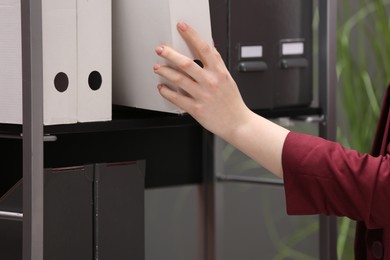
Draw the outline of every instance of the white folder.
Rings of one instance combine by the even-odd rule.
[[[42,0],[42,37],[43,59],[43,72],[44,110],[44,125],[73,123],[77,123],[77,43],[76,39],[77,35],[76,16],[76,0]]]
[[[121,105],[159,111],[178,113],[184,112],[161,97],[157,89],[157,85],[162,82],[160,77],[153,73],[153,64],[165,62],[155,54],[154,49],[161,44],[170,45],[183,54],[197,60],[178,32],[176,27],[178,22],[184,21],[190,24],[208,43],[212,44],[209,4],[208,0],[144,0],[140,1],[124,0],[114,0],[113,5],[113,103]],[[174,89],[178,87],[170,85]]]
[[[3,123],[22,124],[22,72],[21,49],[21,19],[20,0],[0,0],[0,122]]]
[[[112,102],[112,79],[111,70],[112,66],[111,25],[111,0],[77,0],[77,14],[78,68],[78,122],[101,121],[111,120]]]

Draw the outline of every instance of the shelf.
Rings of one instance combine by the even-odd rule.
[[[178,115],[130,109],[115,109],[114,120],[107,122],[83,123],[71,125],[45,126],[45,134],[55,135],[56,141],[44,143],[44,168],[57,168],[84,165],[94,163],[105,163],[142,160],[146,160],[146,177],[145,184],[147,188],[181,185],[198,184],[202,182],[202,165],[203,161],[202,152],[203,145],[202,141],[204,130],[194,119],[187,115]],[[0,195],[5,192],[17,181],[22,177],[22,141],[17,139],[0,139],[2,147],[0,151],[0,170],[7,173],[1,177]],[[16,134],[21,133],[21,125],[0,125],[0,131]]]
[[[113,117],[111,121],[101,122],[93,122],[72,124],[56,125],[44,126],[44,134],[58,134],[75,133],[98,132],[120,131],[123,130],[136,129],[157,128],[170,127],[188,125],[193,125],[197,124],[194,119],[187,115],[180,115],[161,112],[151,111],[141,109],[129,108],[114,106],[113,109]],[[0,133],[18,134],[22,132],[22,125],[0,123]]]
[[[56,141],[44,143],[44,168],[56,168],[85,165],[86,164],[142,160],[146,160],[146,177],[145,184],[146,188],[152,188],[181,185],[202,184],[202,171],[203,159],[202,154],[204,129],[188,114],[181,115],[121,107],[114,107],[112,121],[104,122],[81,123],[66,125],[44,126],[44,134],[55,135]],[[22,177],[22,140],[0,139],[1,144],[4,149],[0,150],[1,171],[11,173],[1,177],[0,195],[4,193],[12,185]],[[261,115],[269,118],[282,117],[294,117],[320,115],[320,109],[307,107],[254,111]],[[19,135],[22,131],[22,126],[16,125],[0,124],[0,132]]]
[[[103,122],[95,122],[60,125],[44,126],[44,134],[55,134],[87,133],[100,132],[121,131],[125,130],[167,128],[171,127],[194,126],[199,124],[191,117],[187,114],[180,115],[154,111],[116,106],[113,107],[113,118],[111,121]],[[269,110],[255,110],[256,113],[267,118],[288,117],[293,117],[317,115],[321,114],[320,108],[312,107],[295,107],[291,108],[281,108]],[[22,132],[22,126],[13,124],[0,124],[0,133],[19,134]]]
[[[84,165],[94,163],[116,162],[138,160],[146,160],[146,188],[180,185],[198,184],[202,182],[202,136],[205,130],[188,114],[181,115],[121,107],[114,107],[112,121],[49,126],[44,127],[44,134],[55,135],[56,141],[44,143],[44,168],[55,168]],[[0,139],[3,148],[0,152],[1,157],[0,161],[2,171],[11,173],[2,179],[3,184],[0,190],[0,194],[4,193],[9,186],[13,184],[22,177],[22,145],[20,140],[6,139]],[[270,110],[254,111],[260,115],[271,118],[280,117],[291,117],[318,115],[320,111],[318,108],[290,108]],[[22,131],[22,126],[16,125],[0,124],[0,132],[19,135]]]

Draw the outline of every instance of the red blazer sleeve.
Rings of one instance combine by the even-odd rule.
[[[367,154],[360,154],[356,151],[347,149],[336,143],[318,137],[290,132],[285,141],[282,153],[282,159],[287,209],[287,213],[293,215],[319,214],[345,216],[361,221],[365,221],[368,228],[381,228],[390,222],[390,168],[388,155],[375,157]]]

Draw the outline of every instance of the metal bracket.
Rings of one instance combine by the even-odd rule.
[[[23,221],[23,213],[14,212],[0,211],[0,219],[3,220],[22,221]]]
[[[0,134],[0,139],[12,139],[21,140],[23,139],[23,135],[22,133],[20,134]],[[44,135],[43,137],[43,141],[46,142],[52,142],[57,141],[57,136],[53,135]]]
[[[325,117],[324,115],[320,115],[316,116],[310,116],[294,117],[289,119],[293,121],[298,121],[310,123],[324,123],[326,122]]]
[[[283,180],[279,179],[266,178],[262,177],[239,176],[237,175],[221,175],[221,174],[216,176],[218,181],[229,182],[247,183],[252,184],[264,184],[269,185],[282,186],[284,185]]]

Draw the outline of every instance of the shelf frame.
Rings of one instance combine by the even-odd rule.
[[[43,71],[42,48],[42,0],[21,0],[22,50],[22,67],[23,89],[23,218],[23,260],[43,260],[43,157]]]
[[[319,0],[320,19],[319,36],[319,62],[319,103],[324,115],[324,121],[319,126],[319,134],[320,136],[332,141],[336,141],[336,93],[337,77],[336,72],[337,54],[337,0],[331,0],[323,1]],[[320,260],[328,260],[337,259],[337,221],[336,217],[330,217],[322,215],[320,217]]]

